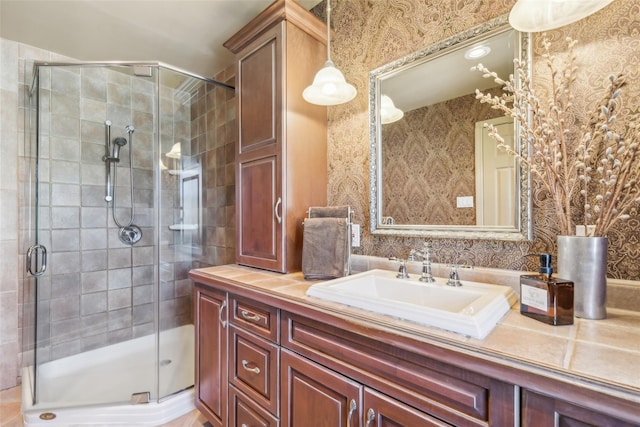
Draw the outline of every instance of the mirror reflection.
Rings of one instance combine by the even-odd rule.
[[[511,156],[497,149],[495,141],[486,134],[484,123],[491,122],[511,137],[510,142],[515,149],[522,149],[512,120],[475,99],[475,89],[500,93],[501,89],[493,81],[470,69],[481,62],[504,78],[513,73],[513,59],[524,55],[528,51],[525,37],[505,24],[502,18],[386,65],[370,73],[371,88],[372,182],[371,231],[375,234],[396,234],[516,240],[529,239],[529,204],[526,188],[527,176]]]

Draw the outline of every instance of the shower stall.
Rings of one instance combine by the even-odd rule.
[[[23,406],[28,426],[45,419],[47,425],[70,425],[119,423],[130,425],[157,425],[192,409],[191,390],[194,378],[192,284],[187,275],[189,269],[234,262],[234,87],[159,63],[34,63],[31,86],[25,90],[25,141],[21,158],[21,244],[24,250],[23,298]]]

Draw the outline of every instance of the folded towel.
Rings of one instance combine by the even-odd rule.
[[[349,205],[342,206],[316,207],[309,207],[309,218],[348,218],[350,209]]]
[[[348,264],[348,223],[346,218],[307,218],[304,222],[302,257],[302,271],[305,279],[329,279],[346,276]]]

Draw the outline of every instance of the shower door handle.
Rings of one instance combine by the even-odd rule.
[[[44,274],[46,270],[47,264],[47,251],[45,246],[39,244],[33,245],[28,248],[26,259],[26,269],[29,274],[36,277]],[[41,256],[40,269],[36,264],[36,271],[32,270],[33,255],[39,253],[37,252],[41,252]],[[37,263],[37,256],[36,261]]]

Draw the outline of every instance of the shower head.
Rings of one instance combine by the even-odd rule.
[[[112,158],[119,159],[119,149],[127,144],[127,140],[122,137],[118,137],[114,139],[113,154]]]

